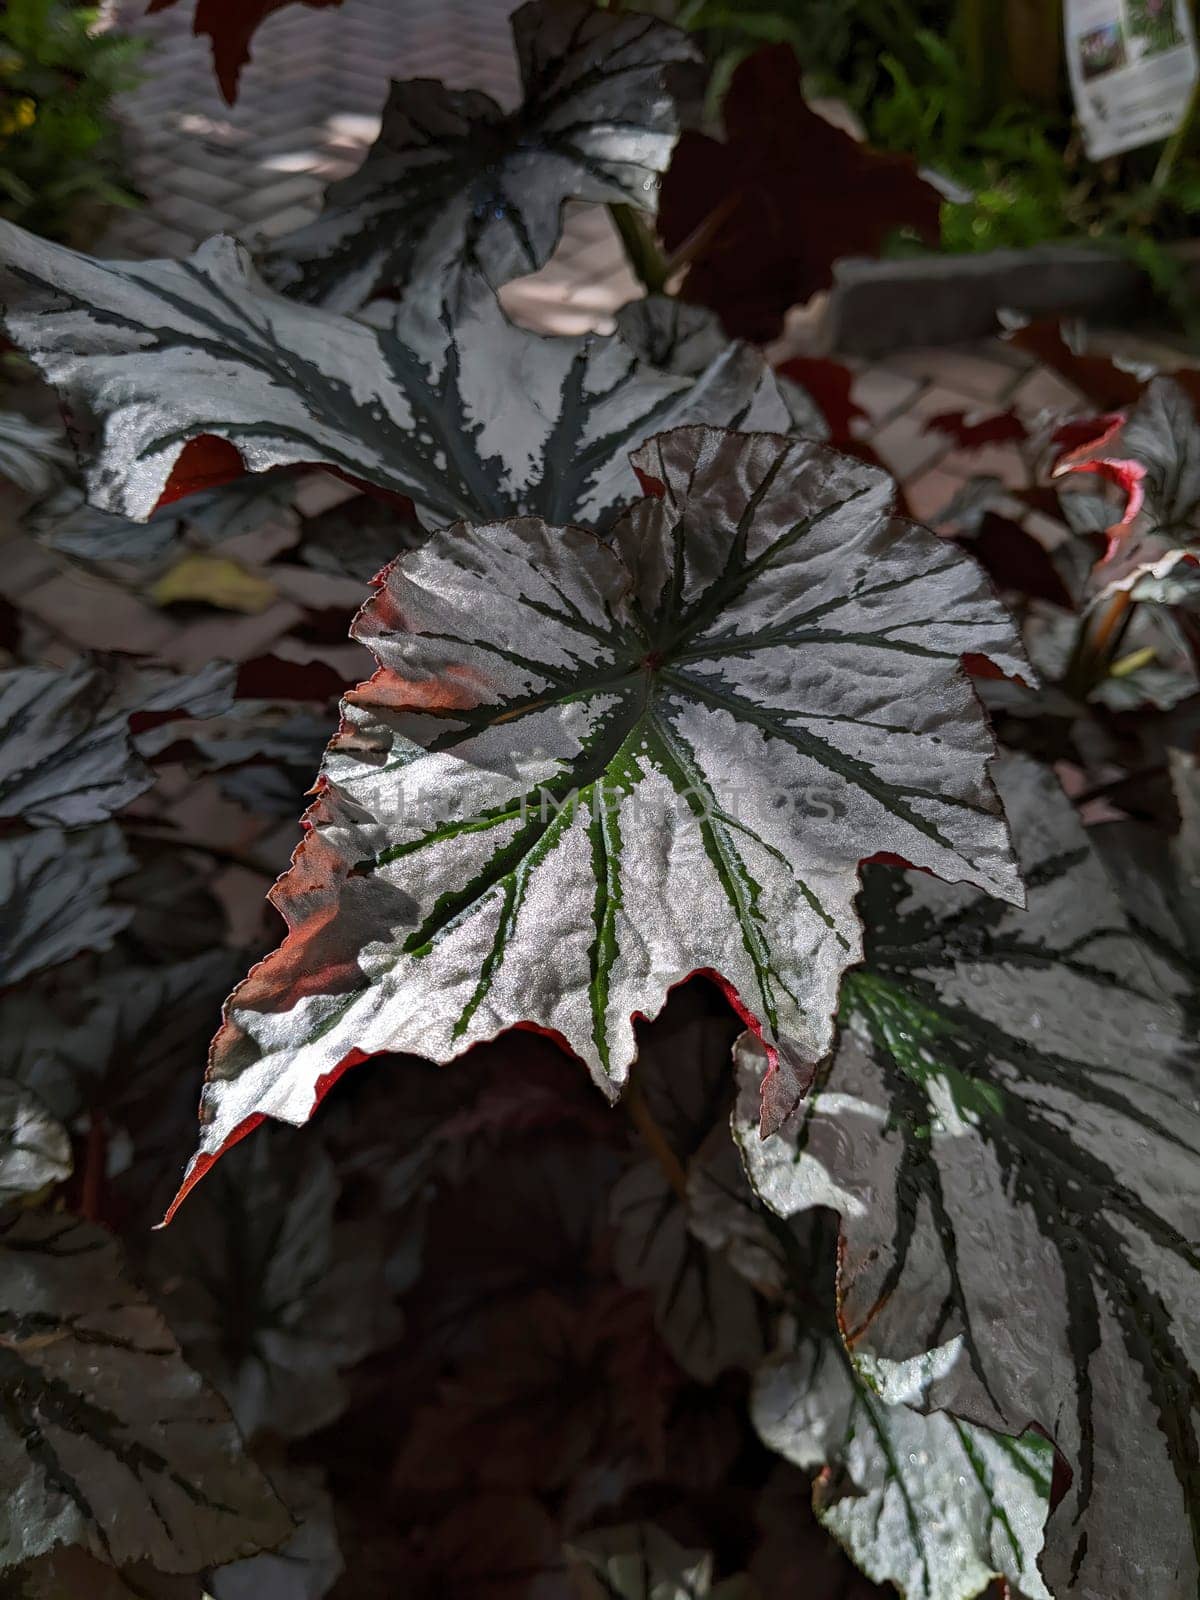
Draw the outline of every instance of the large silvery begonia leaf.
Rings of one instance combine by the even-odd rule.
[[[480,276],[494,288],[543,267],[560,237],[562,206],[567,199],[631,204],[654,215],[659,184],[678,135],[677,112],[664,80],[670,68],[699,59],[695,46],[683,33],[651,16],[598,8],[584,0],[532,0],[511,17],[525,100],[510,114],[479,90],[454,91],[428,79],[392,83],[379,137],[356,172],[330,187],[322,215],[278,243],[267,265],[274,284],[299,299],[352,312],[382,291],[402,291],[454,303],[465,282]]]
[[[1036,1566],[1052,1487],[1053,1447],[1032,1430],[1018,1439],[980,1429],[943,1414],[923,1415],[918,1408],[931,1382],[964,1358],[960,1340],[890,1368],[885,1396],[858,1372],[837,1341],[803,1337],[765,1361],[755,1376],[750,1413],[765,1444],[816,1476],[813,1502],[820,1521],[873,1581],[894,1583],[906,1600],[973,1600],[1000,1577],[1028,1600],[1050,1600]]]
[[[136,520],[151,515],[187,442],[208,435],[232,442],[251,472],[300,463],[319,464],[414,500],[427,526],[524,514],[598,527],[634,492],[626,454],[656,431],[690,423],[787,432],[793,420],[773,375],[757,351],[728,344],[695,375],[650,369],[618,336],[548,339],[510,324],[486,285],[464,299],[453,316],[429,316],[419,307],[375,306],[371,325],[294,303],[266,289],[233,239],[215,237],[184,262],[99,263],[0,223],[0,276],[7,304],[6,328],[58,389],[71,414],[92,504]]]
[[[0,1394],[0,1467],[11,1490],[0,1508],[0,1566],[25,1561],[63,1545],[79,1545],[117,1567],[145,1561],[162,1573],[192,1572],[272,1546],[288,1536],[289,1519],[258,1469],[246,1458],[224,1405],[184,1362],[160,1315],[128,1280],[116,1242],[103,1230],[65,1215],[27,1212],[8,1216],[0,1230]]]
[[[969,649],[1018,665],[1013,626],[970,559],[923,530],[891,520],[891,486],[883,474],[812,442],[686,428],[653,440],[632,458],[644,482],[662,491],[631,508],[607,543],[530,519],[447,530],[391,566],[355,627],[381,664],[374,678],[347,697],[292,869],[274,893],[292,934],[235,992],[214,1051],[202,1114],[208,1155],[261,1112],[300,1124],[350,1052],[404,1050],[443,1061],[523,1020],[558,1034],[614,1096],[634,1056],[633,1014],[654,1017],[672,986],[697,970],[715,971],[771,1041],[789,1040],[813,1061],[828,1050],[841,975],[862,949],[853,903],[861,860],[881,851],[1017,901],[1022,894],[988,770],[993,741],[959,659]]]
[[[1019,848],[1030,900],[1025,914],[920,874],[872,870],[864,896],[867,961],[846,980],[842,1040],[805,1101],[774,1140],[761,1141],[752,1127],[759,1074],[749,1070],[736,1121],[747,1169],[762,1198],[784,1216],[821,1205],[841,1213],[840,1314],[844,1336],[857,1359],[907,1360],[961,1336],[966,1357],[928,1387],[927,1402],[967,1420],[1017,1435],[1032,1422],[1048,1432],[1072,1469],[1071,1484],[1049,1522],[1042,1571],[1056,1600],[1124,1595],[1163,1600],[1195,1592],[1200,1504],[1197,1435],[1200,1271],[1200,1140],[1195,1061],[1186,1055],[1187,1031],[1166,991],[1177,981],[1132,935],[1099,861],[1052,776],[1020,757],[995,773]]]
[[[1049,1600],[1037,1567],[1048,1512],[1054,1454],[1051,1443],[1031,1428],[1017,1440],[942,1414],[924,1415],[925,1396],[933,1383],[967,1358],[961,1335],[906,1361],[854,1362],[838,1338],[835,1291],[836,1248],[827,1213],[813,1211],[782,1222],[752,1193],[727,1126],[721,1154],[692,1176],[691,1227],[775,1305],[784,1308],[776,1350],[756,1367],[750,1400],[751,1417],[764,1443],[813,1475],[812,1502],[817,1518],[876,1583],[893,1583],[906,1600],[975,1600],[999,1577],[1027,1600]]]
[[[137,751],[129,720],[136,713],[182,710],[204,717],[227,708],[236,676],[233,667],[217,662],[191,677],[141,669],[114,660],[107,664],[79,660],[66,670],[24,666],[0,673],[0,819],[19,818],[33,825],[72,828],[104,820],[151,786],[154,777]]]

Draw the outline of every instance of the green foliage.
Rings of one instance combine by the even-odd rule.
[[[914,34],[922,28],[941,29],[945,24],[946,0],[779,0],[769,7],[754,0],[681,0],[675,20],[683,27],[702,32],[707,52],[716,65],[713,93],[722,91],[738,62],[762,43],[783,42],[792,44],[813,80],[823,88],[833,85],[858,109],[871,104],[888,86],[882,62],[887,54],[908,70],[919,69],[919,51],[914,49]]]
[[[94,31],[99,12],[53,0],[9,0],[0,13],[0,214],[50,238],[67,238],[92,206],[136,204],[136,198],[122,183],[121,153],[111,109],[114,96],[137,81],[137,63],[145,45],[114,33]]]
[[[1200,201],[1200,157],[1181,150],[1169,161],[1153,146],[1095,164],[1086,157],[1075,126],[1064,72],[1047,77],[1037,57],[1057,50],[1061,23],[1049,14],[1028,35],[1010,25],[1012,9],[990,0],[782,0],[770,8],[721,0],[682,0],[677,20],[700,31],[714,68],[712,98],[719,100],[738,61],[767,39],[791,43],[804,65],[811,93],[836,95],[848,102],[874,146],[913,155],[964,193],[942,207],[942,245],[955,254],[1081,238],[1128,254],[1145,269],[1161,296],[1183,316],[1187,310],[1182,270],[1164,246],[1194,236],[1194,220]],[[1134,0],[1131,25],[1157,51],[1175,39],[1170,9],[1151,0]]]

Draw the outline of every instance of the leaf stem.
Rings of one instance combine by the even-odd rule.
[[[638,211],[628,203],[613,203],[608,206],[633,273],[649,294],[663,293],[670,274],[668,263],[656,239]]]
[[[741,203],[743,197],[739,192],[726,196],[692,231],[665,260],[665,273],[667,282],[700,255]]]
[[[93,1109],[90,1114],[85,1144],[80,1196],[80,1215],[89,1222],[98,1222],[102,1219],[107,1163],[107,1132],[103,1113]]]
[[[686,1171],[654,1117],[635,1078],[630,1077],[623,1096],[631,1120],[658,1163],[671,1188],[681,1202],[688,1202],[688,1184]]]
[[[1082,620],[1063,683],[1065,691],[1081,701],[1104,675],[1125,631],[1132,613],[1132,600],[1128,590],[1119,590],[1111,598],[1097,622],[1093,624],[1087,619]]]

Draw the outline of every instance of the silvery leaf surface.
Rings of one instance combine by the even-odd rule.
[[[0,1076],[0,1203],[65,1180],[72,1171],[71,1145],[67,1132],[36,1095],[24,1085]]]
[[[764,1443],[813,1476],[813,1510],[863,1573],[878,1583],[891,1582],[907,1600],[972,1600],[1001,1577],[1027,1600],[1048,1600],[1036,1563],[1048,1511],[1053,1447],[1032,1429],[1016,1440],[941,1414],[923,1415],[924,1394],[964,1356],[962,1338],[903,1362],[865,1360],[861,1371],[838,1338],[833,1289],[836,1254],[825,1211],[802,1213],[785,1222],[768,1210],[751,1190],[728,1131],[716,1157],[693,1169],[688,1202],[691,1229],[780,1308],[777,1349],[756,1366],[750,1401],[751,1417]]]
[[[258,1469],[247,1458],[223,1403],[184,1362],[161,1317],[127,1277],[118,1245],[106,1231],[63,1214],[24,1211],[9,1215],[0,1226],[0,1385],[5,1407],[0,1432],[0,1467],[11,1490],[0,1507],[0,1564],[28,1561],[61,1545],[78,1545],[116,1567],[145,1561],[162,1573],[186,1573],[252,1553],[286,1538],[291,1522]]]
[[[9,334],[38,364],[70,409],[92,504],[136,521],[150,517],[188,440],[213,435],[233,443],[251,473],[286,465],[317,464],[412,499],[427,526],[524,514],[600,527],[636,492],[627,453],[655,432],[688,423],[787,431],[792,416],[762,355],[744,345],[728,344],[696,376],[658,371],[639,359],[619,337],[547,338],[511,325],[486,285],[466,295],[453,314],[379,303],[368,318],[352,320],[293,302],[267,290],[234,240],[214,237],[183,262],[101,263],[0,223],[0,272]],[[412,542],[402,530],[396,550]]]
[[[943,1413],[924,1415],[920,1409],[929,1384],[964,1358],[960,1340],[890,1368],[885,1396],[857,1370],[839,1342],[805,1335],[780,1348],[756,1373],[750,1402],[752,1419],[765,1444],[815,1476],[813,1499],[818,1518],[865,1574],[878,1583],[891,1583],[906,1600],[973,1600],[999,1578],[1027,1600],[1050,1600],[1037,1567],[1050,1498],[1053,1447],[1033,1430],[1016,1439],[975,1427]]]
[[[532,519],[449,529],[393,565],[355,627],[381,663],[375,677],[346,698],[291,870],[273,893],[291,936],[231,997],[204,1091],[202,1151],[211,1157],[248,1117],[264,1113],[300,1124],[350,1052],[407,1051],[444,1061],[522,1020],[556,1033],[615,1097],[634,1057],[633,1015],[656,1016],[672,986],[696,971],[716,972],[767,1036],[818,1060],[828,1050],[841,975],[862,952],[854,901],[860,861],[881,851],[1016,901],[1022,895],[998,801],[987,775],[993,740],[959,660],[967,649],[1018,662],[1013,626],[970,559],[923,530],[892,521],[890,483],[879,471],[808,442],[691,428],[657,438],[633,458],[644,480],[664,491],[635,505],[607,543]]]
[[[0,987],[14,984],[40,969],[53,967],[84,950],[106,950],[132,916],[132,908],[113,903],[108,896],[111,885],[135,867],[116,824],[106,824],[70,833],[47,827],[28,834],[0,838]]]
[[[845,984],[842,1039],[809,1095],[773,1140],[761,1141],[754,1128],[758,1073],[743,1050],[744,1085],[735,1122],[747,1169],[762,1199],[784,1216],[822,1205],[841,1214],[840,1318],[855,1360],[906,1360],[961,1336],[965,1357],[929,1386],[927,1402],[974,1423],[1017,1434],[1034,1422],[1047,1431],[1072,1469],[1072,1481],[1049,1523],[1042,1573],[1056,1600],[1125,1595],[1165,1600],[1194,1591],[1200,1507],[1196,1416],[1200,1346],[1200,1130],[1194,1045],[1171,996],[1177,978],[1135,939],[1082,828],[1051,774],[1016,756],[996,772],[1029,887],[1026,913],[919,874],[872,870],[864,894],[867,959]]]
[[[94,663],[81,659],[65,670],[27,666],[0,672],[0,818],[18,817],[34,825],[73,828],[104,820],[151,786],[154,777],[138,753],[128,722],[133,713],[183,709],[198,717],[214,714],[229,704],[235,676],[233,667],[217,662],[190,677],[138,668],[122,662]]]
[[[562,205],[568,200],[630,204],[654,216],[659,176],[666,168],[679,131],[675,107],[665,81],[670,67],[697,60],[696,46],[684,34],[654,17],[598,8],[584,0],[532,0],[511,17],[524,98],[510,114],[483,92],[451,90],[427,78],[392,83],[379,137],[356,172],[330,187],[322,215],[277,243],[266,264],[275,285],[302,300],[350,313],[384,290],[454,301],[466,282],[479,277],[493,288],[543,267],[560,238]]]

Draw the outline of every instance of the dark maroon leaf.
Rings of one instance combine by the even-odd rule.
[[[1074,609],[1071,593],[1045,547],[1018,523],[993,511],[986,511],[975,535],[961,538],[958,542],[979,560],[999,589],[1015,591],[1028,597],[1041,599],[1065,609]]]
[[[287,699],[315,701],[332,699],[345,692],[348,685],[334,669],[319,661],[296,662],[271,655],[253,657],[239,666],[235,692],[236,699],[283,700]]]
[[[725,143],[691,131],[682,134],[660,196],[659,225],[667,250],[680,252],[692,239],[694,253],[681,292],[685,298],[718,310],[730,334],[763,343],[777,334],[786,309],[831,284],[833,264],[843,256],[876,254],[897,229],[911,229],[932,244],[938,240],[941,199],[919,175],[911,158],[869,150],[818,115],[804,102],[799,64],[789,45],[773,45],[747,58],[735,71],[724,106]]]
[[[1021,443],[1030,437],[1019,416],[1010,410],[976,419],[973,415],[962,411],[941,413],[929,419],[925,431],[935,431],[950,437],[960,449],[974,450],[990,444]]]
[[[397,1485],[416,1491],[453,1493],[465,1485],[552,1491],[564,1489],[581,1475],[604,1468],[617,1483],[622,1473],[652,1474],[661,1466],[667,1399],[675,1381],[670,1363],[656,1351],[648,1300],[637,1293],[608,1286],[575,1303],[545,1289],[494,1310],[479,1327],[479,1350],[443,1380],[436,1395],[417,1413],[395,1468]]]
[[[415,1536],[393,1571],[404,1571],[404,1600],[577,1600],[577,1592],[566,1576],[556,1525],[539,1502],[529,1495],[500,1492],[471,1496],[429,1530]],[[385,1591],[389,1598],[398,1592],[390,1583]]]

